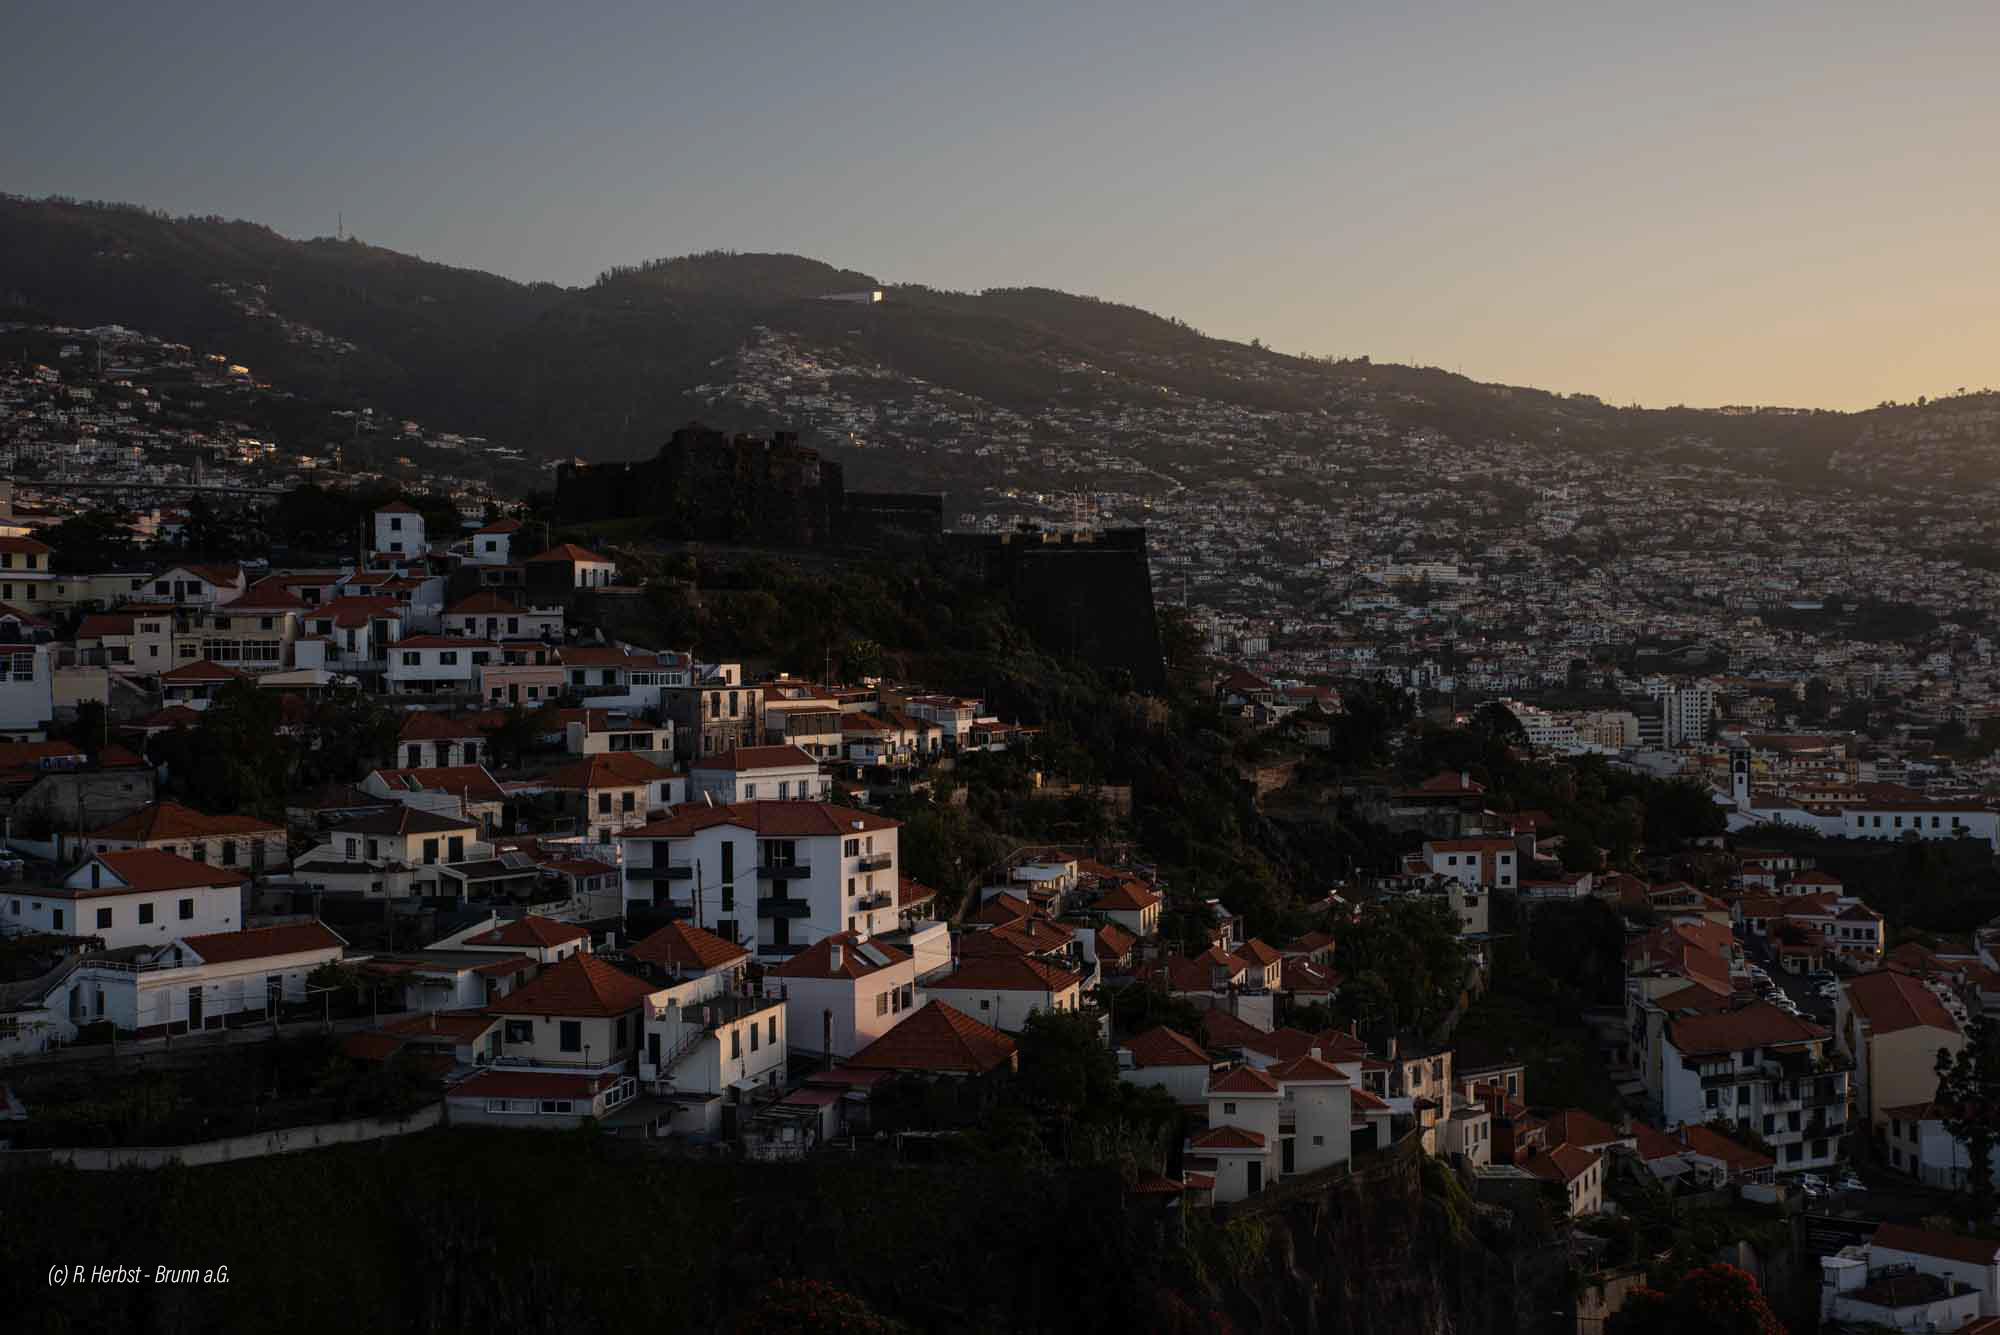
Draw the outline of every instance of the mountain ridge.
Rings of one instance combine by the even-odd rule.
[[[939,432],[961,436],[1013,414],[1056,441],[1093,440],[1135,420],[1133,458],[1171,462],[1198,448],[1155,411],[1161,405],[1196,405],[1211,420],[1199,448],[1220,459],[1228,420],[1240,418],[1247,436],[1300,441],[1363,421],[1372,431],[1436,431],[1451,439],[1515,441],[1590,452],[1619,449],[1652,459],[1713,452],[1798,485],[1830,485],[1840,452],[1892,442],[1916,404],[1866,410],[1617,408],[1589,396],[1478,381],[1440,368],[1302,357],[1207,335],[1178,319],[1122,303],[1030,285],[961,292],[890,282],[822,260],[782,253],[714,251],[610,267],[585,287],[525,282],[345,239],[288,239],[262,223],[207,217],[173,218],[141,207],[0,196],[0,308],[79,325],[120,323],[227,352],[273,383],[504,438],[547,457],[618,458],[650,453],[675,423],[718,410],[712,388],[762,342],[781,337],[808,366],[818,357],[847,411],[801,411],[807,396],[744,390],[721,400],[734,428],[805,427],[813,443],[837,449],[866,444],[868,408],[910,421],[909,402],[930,390],[964,399]],[[2000,475],[2000,439],[1983,420],[1994,399],[1949,400],[1980,447],[1977,481]],[[896,468],[992,485],[994,477],[904,454]],[[869,287],[884,291],[883,302],[865,308],[818,299]],[[885,462],[859,450],[862,478]],[[1060,481],[1057,463],[1027,477]]]

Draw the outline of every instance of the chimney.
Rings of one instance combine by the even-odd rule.
[[[1469,788],[1471,784],[1470,778],[1468,770],[1462,770],[1459,775],[1461,788]]]
[[[829,967],[831,972],[838,972],[843,966],[843,948],[840,943],[835,942],[830,945],[829,954]]]
[[[1309,1049],[1310,1056],[1316,1060],[1322,1059],[1322,1049],[1316,1045]]]

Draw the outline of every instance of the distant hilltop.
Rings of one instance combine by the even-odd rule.
[[[289,239],[259,224],[215,218],[171,218],[139,207],[0,197],[0,316],[76,325],[125,324],[198,347],[222,348],[282,389],[528,443],[544,458],[631,459],[657,446],[657,424],[716,414],[761,432],[796,431],[804,448],[845,451],[854,484],[897,491],[964,490],[985,486],[1072,491],[1079,457],[1109,485],[1165,463],[1227,457],[1234,445],[1436,434],[1703,466],[1719,460],[1781,482],[1836,486],[1896,477],[1910,449],[1939,445],[1923,467],[1946,469],[1953,485],[2000,481],[2000,397],[1981,390],[1856,414],[1756,407],[1639,409],[1360,357],[1312,358],[1205,335],[1185,322],[1134,307],[1031,286],[958,292],[901,284],[797,255],[714,252],[613,267],[585,288],[518,282],[341,238]]]

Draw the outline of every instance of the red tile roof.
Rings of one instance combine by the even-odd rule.
[[[1100,895],[1093,907],[1104,910],[1129,911],[1142,911],[1161,902],[1162,897],[1138,881],[1126,880]]]
[[[1947,1009],[1924,983],[1908,975],[1892,970],[1880,970],[1855,976],[1845,983],[1848,1004],[1867,1022],[1872,1033],[1885,1035],[1925,1025],[1956,1034],[1958,1028]]]
[[[851,1058],[847,1065],[862,1068],[972,1074],[983,1074],[1004,1065],[1011,1067],[1015,1060],[1015,1043],[1010,1037],[939,1000],[932,1000]]]
[[[1567,1183],[1575,1180],[1600,1160],[1600,1154],[1572,1145],[1560,1145],[1545,1152],[1531,1156],[1523,1166],[1526,1171],[1547,1180]]]
[[[491,1004],[490,1009],[500,1013],[602,1018],[615,1016],[638,1008],[646,997],[658,988],[586,953],[577,953],[550,967],[531,982]]]
[[[1027,956],[1001,957],[962,959],[954,972],[926,984],[931,991],[1015,991],[1043,993],[1053,996],[1081,984],[1081,975],[1063,970],[1039,959]]]
[[[886,943],[874,941],[860,942],[854,932],[842,932],[827,937],[768,971],[770,976],[797,978],[841,979],[858,979],[911,958],[908,953]],[[841,946],[842,962],[837,971],[831,964],[832,947]],[[886,962],[878,963],[861,953],[864,946]]]
[[[392,769],[376,769],[371,776],[379,776],[392,791],[440,791],[478,801],[506,801],[507,793],[483,765]]]
[[[1632,1138],[1589,1113],[1576,1109],[1567,1109],[1557,1112],[1547,1119],[1549,1128],[1548,1142],[1551,1146],[1574,1145],[1584,1148],[1598,1147]]]
[[[611,1072],[595,1075],[548,1073],[488,1069],[450,1088],[447,1096],[454,1100],[479,1100],[499,1098],[592,1100],[605,1089],[622,1078],[621,1073]]]
[[[582,791],[604,788],[641,786],[676,777],[678,773],[632,753],[596,753],[561,766],[543,776],[543,782],[553,788]]]
[[[246,678],[247,674],[228,666],[214,663],[204,659],[177,667],[159,674],[163,684],[185,684],[236,680]]]
[[[1211,1077],[1207,1087],[1209,1094],[1274,1095],[1279,1093],[1279,1085],[1268,1073],[1246,1065],[1237,1067],[1218,1077]]]
[[[399,731],[399,741],[478,738],[483,735],[482,730],[461,719],[437,711],[420,709],[405,712]]]
[[[1349,1077],[1331,1064],[1308,1053],[1292,1060],[1272,1067],[1268,1073],[1282,1083],[1349,1083]]]
[[[528,558],[528,562],[556,562],[613,564],[609,559],[574,544],[564,543]]]
[[[1203,1132],[1190,1141],[1192,1148],[1205,1151],[1252,1150],[1264,1148],[1267,1139],[1260,1133],[1229,1125],[1222,1125]]]
[[[725,966],[748,957],[748,950],[713,933],[691,924],[677,922],[658,929],[630,947],[629,953],[636,958],[664,966],[671,965],[687,969],[708,970]]]
[[[145,842],[193,837],[198,838],[257,834],[264,835],[285,833],[281,825],[238,813],[211,816],[176,802],[162,800],[110,824],[88,832],[85,839]]]
[[[1140,1068],[1167,1066],[1211,1066],[1213,1061],[1201,1045],[1186,1035],[1162,1025],[1128,1039],[1121,1046],[1132,1053],[1135,1067]]]
[[[906,908],[935,899],[936,890],[910,877],[904,876],[898,878],[898,908]]]
[[[1737,1010],[1723,1013],[1684,1015],[1669,1022],[1668,1038],[1683,1055],[1712,1054],[1826,1038],[1828,1031],[1762,1001]]]
[[[183,943],[207,963],[223,963],[312,952],[330,949],[337,950],[346,943],[323,923],[315,922],[249,929],[233,932],[205,934],[184,938]]]
[[[777,768],[816,768],[818,763],[809,753],[794,745],[771,745],[765,746],[738,747],[691,763],[692,770],[737,772]]]
[[[100,863],[117,879],[134,891],[160,891],[200,887],[241,885],[249,877],[240,870],[216,867],[195,861],[164,850],[141,848],[96,854],[93,859]]]

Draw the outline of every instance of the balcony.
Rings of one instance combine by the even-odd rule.
[[[757,910],[759,918],[783,918],[796,919],[810,916],[811,906],[807,900],[779,897],[759,897],[757,901]]]
[[[857,860],[857,868],[862,872],[887,870],[893,865],[893,855],[885,852],[865,855]]]
[[[810,874],[809,864],[799,863],[766,864],[758,868],[759,878],[774,881],[793,881],[807,878]]]
[[[880,891],[862,896],[857,901],[857,909],[866,911],[889,908],[894,904],[894,897],[888,891]]]

